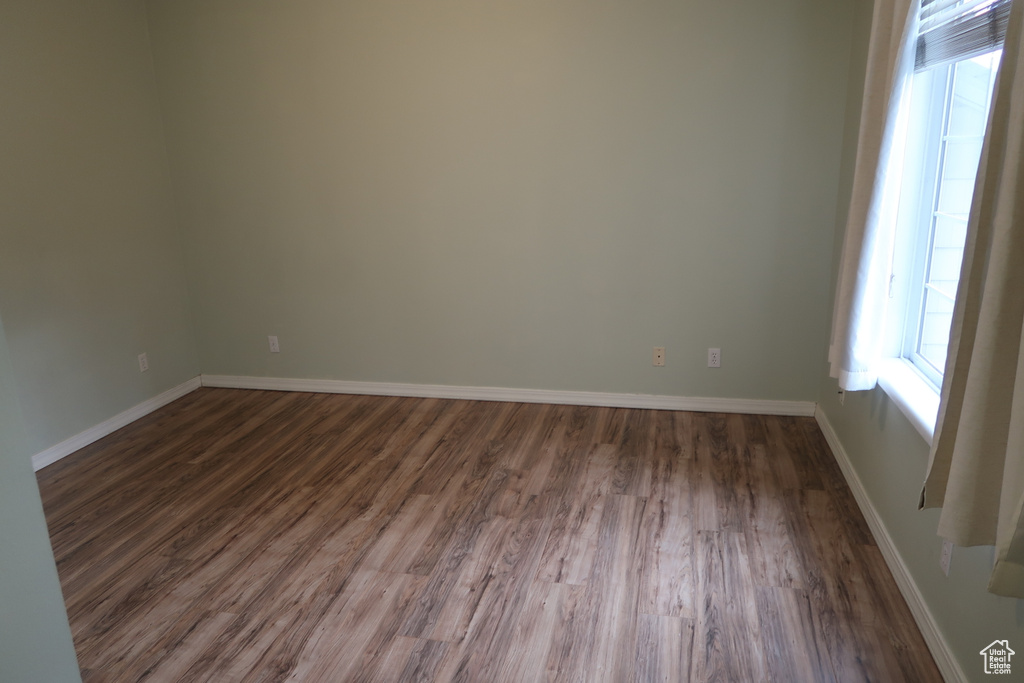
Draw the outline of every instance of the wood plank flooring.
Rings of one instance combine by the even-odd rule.
[[[201,389],[40,472],[39,482],[84,681],[542,681],[929,682],[942,680],[813,419],[486,402]]]

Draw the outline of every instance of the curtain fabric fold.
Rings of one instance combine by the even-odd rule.
[[[914,67],[915,54],[910,36],[916,36],[919,0],[877,0],[874,8],[851,198],[839,267],[829,353],[830,376],[838,378],[840,388],[851,391],[872,389],[877,381],[877,363],[880,356],[892,258],[893,235],[899,192],[900,165],[906,120],[905,96]]]
[[[940,410],[920,507],[942,507],[938,533],[959,545],[996,545],[996,564],[988,586],[991,593],[1024,598],[1024,48],[1024,0],[1017,0],[1012,7],[972,204],[940,403]]]

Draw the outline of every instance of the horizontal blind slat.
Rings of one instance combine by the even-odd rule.
[[[997,4],[998,0],[942,0],[922,7],[920,18],[920,25],[919,32],[923,33],[967,15],[973,14],[976,10],[980,12],[988,11],[990,6]]]
[[[922,20],[916,47],[915,69],[920,70],[980,55],[1001,47],[1007,24],[1011,0],[955,0],[961,4],[951,4],[950,0],[935,0],[921,8]],[[924,15],[926,11],[931,12],[926,22]]]

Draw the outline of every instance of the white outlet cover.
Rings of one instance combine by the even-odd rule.
[[[665,347],[653,347],[653,359],[652,364],[655,366],[665,366]]]
[[[949,576],[951,560],[954,544],[950,541],[944,539],[942,551],[940,558],[940,568],[945,576]]]
[[[721,348],[708,348],[708,367],[717,368],[721,366]]]
[[[147,353],[143,353],[138,355],[138,359],[139,367],[140,372],[145,372],[149,370],[148,362],[148,358]]]
[[[270,352],[275,353],[280,352],[280,348],[278,340],[278,337],[274,335],[270,335],[268,338]]]

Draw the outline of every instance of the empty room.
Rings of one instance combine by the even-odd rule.
[[[1023,192],[1024,3],[1005,0],[599,0],[96,0],[6,0],[0,4],[0,651],[0,682],[98,681],[970,681],[1023,675],[1013,650],[1024,645],[1024,300]]]

